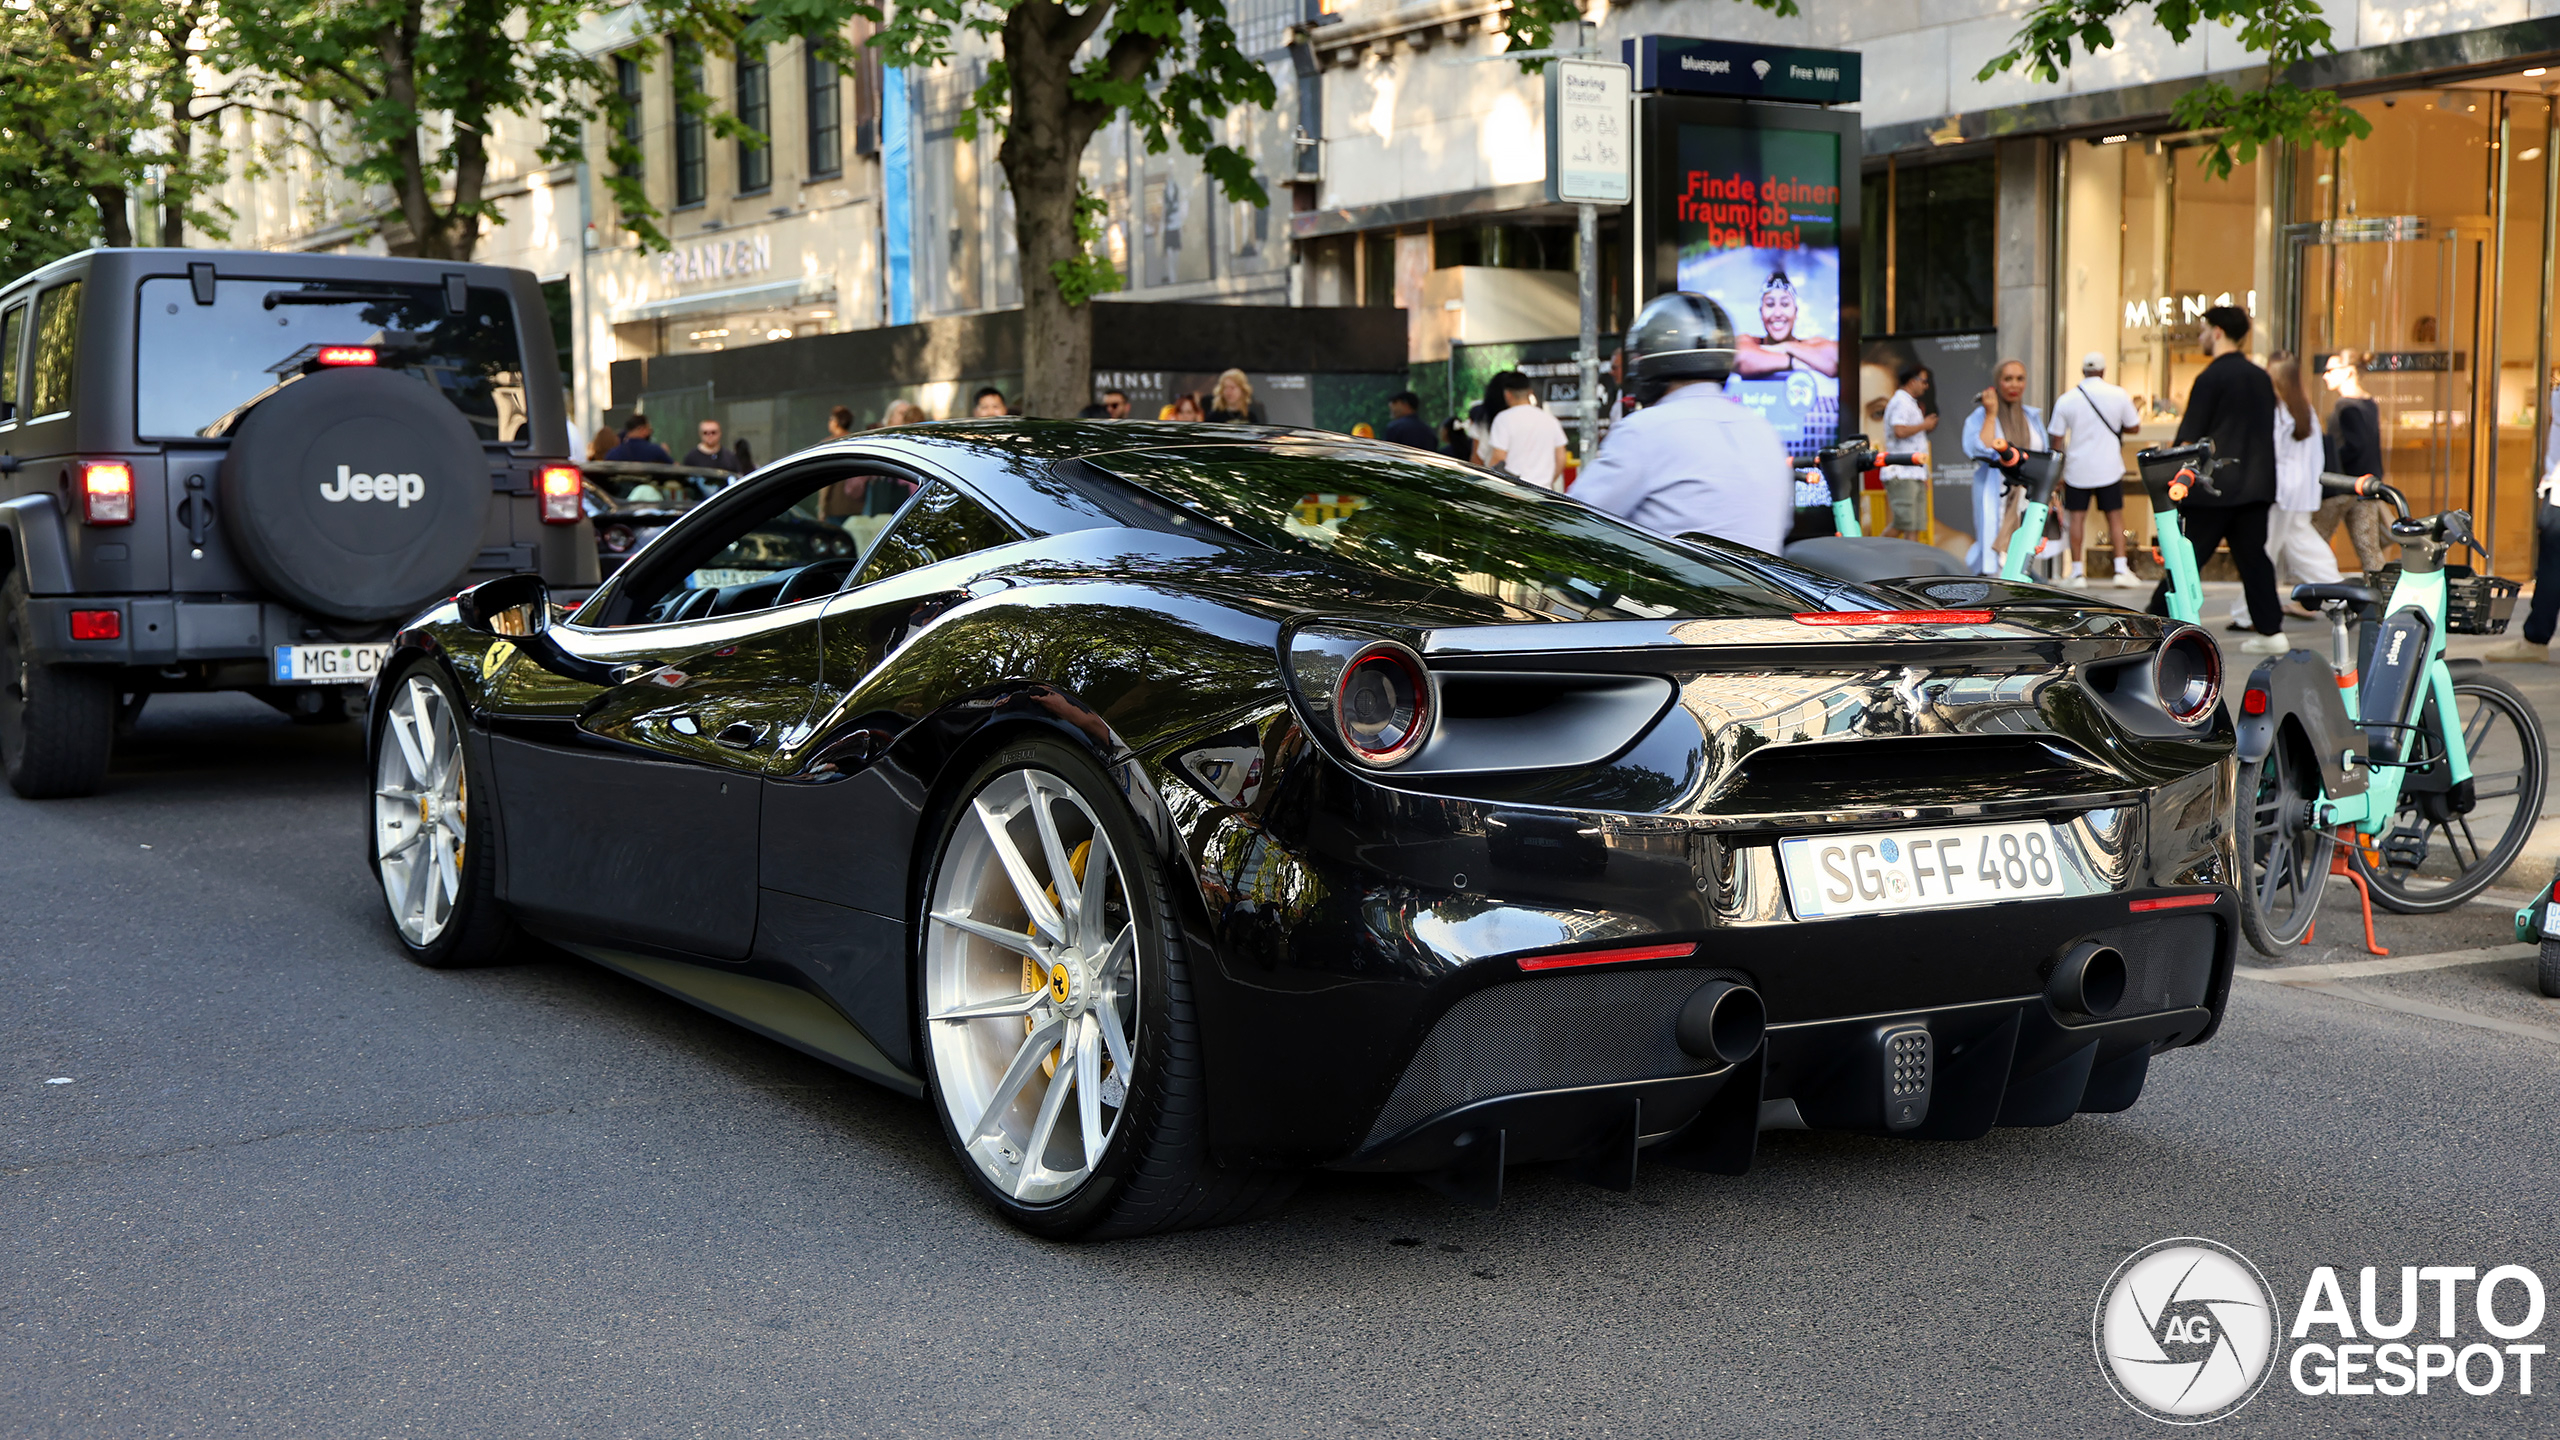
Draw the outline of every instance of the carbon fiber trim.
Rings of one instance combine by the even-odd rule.
[[[1722,1067],[1681,1050],[1674,1035],[1679,1007],[1701,985],[1717,979],[1753,984],[1747,973],[1729,969],[1686,968],[1560,975],[1496,984],[1465,997],[1441,1017],[1418,1049],[1363,1144],[1373,1145],[1436,1113],[1489,1097],[1570,1087],[1699,1074]]]
[[[2126,995],[2108,1018],[2119,1018],[2203,1006],[2211,978],[2219,936],[2219,921],[2211,915],[2189,914],[2138,921],[2093,934],[2090,939],[2116,948],[2124,957],[2127,974]]]

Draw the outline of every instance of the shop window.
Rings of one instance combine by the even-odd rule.
[[[1495,224],[1434,228],[1434,269],[1459,266],[1568,271],[1575,269],[1574,248],[1576,241],[1574,227],[1562,225]]]
[[[700,47],[679,39],[672,44],[673,61],[677,77],[675,120],[676,177],[675,204],[680,207],[703,204],[707,195],[706,135],[704,118],[697,108],[704,89],[704,71]],[[686,103],[689,95],[695,104]]]
[[[738,190],[744,195],[768,191],[772,182],[771,113],[768,54],[761,46],[750,50],[742,50],[736,62],[734,99],[737,118],[755,134],[737,141]]]
[[[812,48],[804,54],[807,172],[811,178],[830,177],[842,173],[841,136],[840,69]]]

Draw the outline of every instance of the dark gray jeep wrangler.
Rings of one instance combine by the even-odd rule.
[[[536,570],[555,591],[593,587],[598,565],[565,423],[558,363],[539,283],[526,271],[437,261],[260,252],[128,249],[72,255],[0,288],[0,768],[21,796],[85,795],[101,782],[116,733],[154,692],[246,689],[299,720],[336,721],[359,709],[374,666],[399,620],[479,579]]]

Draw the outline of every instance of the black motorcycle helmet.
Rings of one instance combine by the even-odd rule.
[[[1630,382],[1640,402],[1649,405],[1659,401],[1668,382],[1687,380],[1724,381],[1736,365],[1735,330],[1726,312],[1710,297],[1692,292],[1672,292],[1656,297],[1640,311],[1624,342]]]

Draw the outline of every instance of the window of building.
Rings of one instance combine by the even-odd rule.
[[[1394,308],[1395,300],[1397,236],[1391,232],[1372,232],[1358,238],[1362,246],[1359,305],[1375,308]]]
[[[707,195],[707,173],[704,117],[687,101],[689,95],[697,104],[704,90],[704,69],[699,46],[680,40],[673,42],[672,52],[676,73],[675,147],[676,151],[676,205],[680,207],[703,204]]]
[[[1575,268],[1575,230],[1571,225],[1491,224],[1435,226],[1433,233],[1434,269],[1459,266],[1570,271]]]
[[[1922,166],[1901,166],[1866,176],[1863,193],[1868,236],[1861,257],[1864,327],[1874,335],[1905,335],[1993,329],[1994,323],[1994,264],[1997,182],[1994,160],[1987,156]]]
[[[619,169],[625,178],[641,179],[645,171],[645,158],[643,150],[642,69],[637,60],[629,56],[617,56],[614,61],[617,89],[623,110],[620,125],[622,143],[629,149],[629,158]]]
[[[807,172],[812,178],[840,175],[842,168],[840,82],[841,72],[833,62],[821,56],[813,46],[804,53]]]
[[[771,114],[768,55],[764,48],[742,49],[736,62],[734,98],[737,118],[756,134],[739,140],[737,158],[738,188],[741,193],[752,194],[768,190],[772,182]]]

